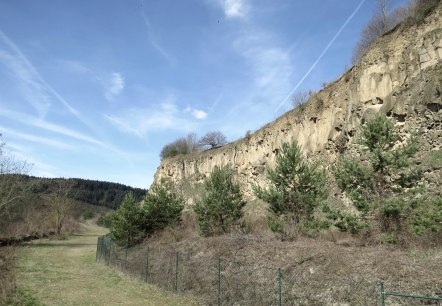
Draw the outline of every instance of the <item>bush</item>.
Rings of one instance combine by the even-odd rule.
[[[389,12],[390,1],[386,0],[377,0],[378,5],[377,10],[373,13],[372,17],[366,26],[363,28],[360,39],[353,51],[352,63],[356,64],[360,59],[368,50],[373,43],[381,36],[385,33],[393,29],[397,25],[408,17],[413,14],[412,3],[404,7],[399,7],[391,12]]]
[[[204,189],[200,200],[196,202],[194,209],[201,234],[206,236],[218,231],[227,232],[230,226],[237,223],[243,215],[243,208],[246,203],[240,190],[239,184],[234,182],[230,171],[226,168],[215,167],[208,178],[204,181]]]
[[[173,184],[169,181],[164,179],[153,184],[147,194],[141,207],[143,221],[142,224],[142,228],[145,234],[150,234],[158,230],[164,229],[167,225],[176,225],[181,219],[181,214],[184,207],[184,198],[175,192]]]
[[[345,193],[363,218],[373,216],[378,220],[381,231],[390,233],[400,231],[406,227],[420,205],[416,200],[417,195],[422,192],[419,183],[422,179],[422,172],[414,164],[414,157],[418,151],[417,137],[413,135],[401,143],[399,137],[394,128],[394,123],[382,115],[369,120],[362,128],[359,139],[359,144],[362,151],[360,155],[369,158],[364,160],[345,157],[341,157],[333,171],[338,185]]]
[[[140,205],[135,199],[132,193],[130,191],[124,198],[120,206],[116,212],[112,215],[111,224],[111,236],[114,241],[121,245],[125,245],[129,246],[133,245],[136,241],[142,237],[142,229],[143,217],[141,213]]]
[[[112,225],[113,213],[111,213],[101,214],[97,221],[97,225],[108,228],[111,228]]]
[[[291,226],[298,226],[304,224],[313,224],[315,219],[314,214],[317,207],[321,207],[328,194],[326,183],[326,175],[318,162],[312,163],[305,161],[300,148],[295,140],[290,144],[284,143],[276,159],[276,166],[274,170],[268,169],[267,178],[270,184],[269,189],[264,189],[257,185],[252,186],[257,197],[265,202],[269,203],[269,209],[274,218],[269,219],[269,225],[271,229],[281,229],[284,233],[284,227]],[[277,224],[276,219],[280,220],[284,219],[286,224]]]
[[[175,141],[164,146],[160,154],[161,159],[174,157],[175,156],[182,154],[186,154],[190,153],[199,149],[199,146],[197,142],[197,137],[195,133],[189,133],[186,137],[182,137],[176,140]]]
[[[94,217],[94,213],[90,211],[85,211],[83,214],[84,221],[85,220],[92,219]]]

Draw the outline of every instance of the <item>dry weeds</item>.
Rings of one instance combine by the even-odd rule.
[[[442,267],[439,263],[442,258],[442,248],[410,247],[406,249],[385,245],[372,245],[364,246],[360,239],[337,232],[332,232],[316,239],[302,238],[292,242],[278,241],[269,235],[243,234],[238,233],[216,237],[202,238],[196,235],[194,231],[182,229],[179,242],[169,231],[160,233],[146,241],[144,245],[140,245],[128,250],[127,268],[125,268],[125,249],[120,249],[113,253],[111,264],[144,281],[146,250],[149,245],[149,260],[148,281],[168,290],[175,290],[176,257],[178,250],[179,264],[178,291],[184,293],[203,297],[207,304],[214,304],[217,298],[218,258],[221,258],[221,289],[220,296],[223,305],[231,305],[236,303],[248,305],[276,305],[278,296],[277,285],[278,268],[281,268],[282,280],[282,292],[284,304],[316,305],[373,305],[378,303],[380,296],[379,281],[384,280],[387,290],[412,294],[436,296],[441,285]],[[411,305],[413,301],[406,300],[396,302]]]
[[[9,295],[15,290],[16,286],[15,273],[14,274],[15,267],[14,263],[15,247],[0,247],[0,305],[5,305]]]

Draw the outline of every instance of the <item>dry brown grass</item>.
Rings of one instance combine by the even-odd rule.
[[[16,289],[15,268],[14,258],[15,252],[15,247],[1,247],[0,250],[0,305],[5,305],[9,295]]]
[[[145,262],[147,247],[149,247],[149,263],[148,282],[169,290],[175,291],[176,256],[178,251],[179,265],[178,292],[204,297],[206,303],[215,303],[217,298],[217,273],[218,258],[221,258],[221,298],[223,304],[271,305],[277,303],[277,270],[281,267],[282,277],[283,302],[287,304],[316,305],[345,304],[354,305],[375,305],[379,298],[379,281],[383,279],[389,291],[435,296],[441,283],[442,267],[440,263],[442,256],[442,249],[430,246],[426,248],[409,246],[408,248],[380,244],[364,245],[364,237],[356,237],[336,231],[326,233],[315,239],[303,238],[290,242],[282,242],[269,235],[232,233],[228,235],[205,238],[200,237],[193,231],[182,231],[178,240],[167,231],[154,236],[141,245],[128,250],[127,268],[125,268],[125,249],[117,249],[112,258],[111,264],[143,281],[145,276]],[[411,302],[403,299],[403,305]]]

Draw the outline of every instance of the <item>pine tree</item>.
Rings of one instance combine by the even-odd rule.
[[[204,181],[204,189],[200,200],[195,203],[194,210],[197,216],[197,220],[201,234],[206,236],[218,231],[227,232],[230,226],[238,222],[243,215],[243,208],[246,203],[243,199],[239,184],[234,181],[231,172],[226,168],[215,167],[209,177]]]
[[[253,187],[256,196],[269,204],[269,209],[273,216],[284,219],[292,225],[297,226],[302,222],[313,223],[315,209],[320,206],[327,197],[328,193],[326,186],[326,175],[324,170],[320,168],[320,162],[309,163],[305,160],[300,147],[295,140],[290,144],[284,143],[276,159],[276,165],[275,169],[267,169],[267,178],[270,184],[268,189],[264,189],[256,184]],[[274,217],[268,220],[270,228],[277,231],[283,231],[284,224],[278,224]]]
[[[140,207],[138,202],[136,201],[132,192],[128,192],[130,193],[126,194],[120,206],[117,210],[112,216],[111,225],[111,235],[113,240],[122,245],[133,245],[142,235],[142,231],[141,227],[142,223],[142,217]]]
[[[415,165],[413,158],[418,151],[418,143],[417,138],[414,134],[406,140],[402,142],[394,127],[394,123],[382,115],[366,122],[361,131],[358,143],[361,149],[361,156],[366,156],[365,160],[346,157],[339,158],[334,173],[338,185],[345,193],[363,217],[373,214],[378,220],[383,231],[401,230],[403,217],[409,216],[413,209],[413,198],[423,174]]]
[[[157,230],[164,229],[166,226],[176,224],[180,221],[182,211],[184,207],[184,200],[182,196],[175,192],[172,182],[163,179],[161,181],[154,183],[149,191],[146,195],[142,206],[143,222],[143,229],[146,234],[150,234]]]

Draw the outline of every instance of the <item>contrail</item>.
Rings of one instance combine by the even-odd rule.
[[[301,79],[296,85],[282,101],[274,111],[275,112],[277,112],[286,102],[290,97],[298,88],[309,75],[311,72],[316,66],[321,59],[338,37],[357,12],[366,0],[361,0],[359,4],[352,13],[347,19],[330,41],[320,55]]]

